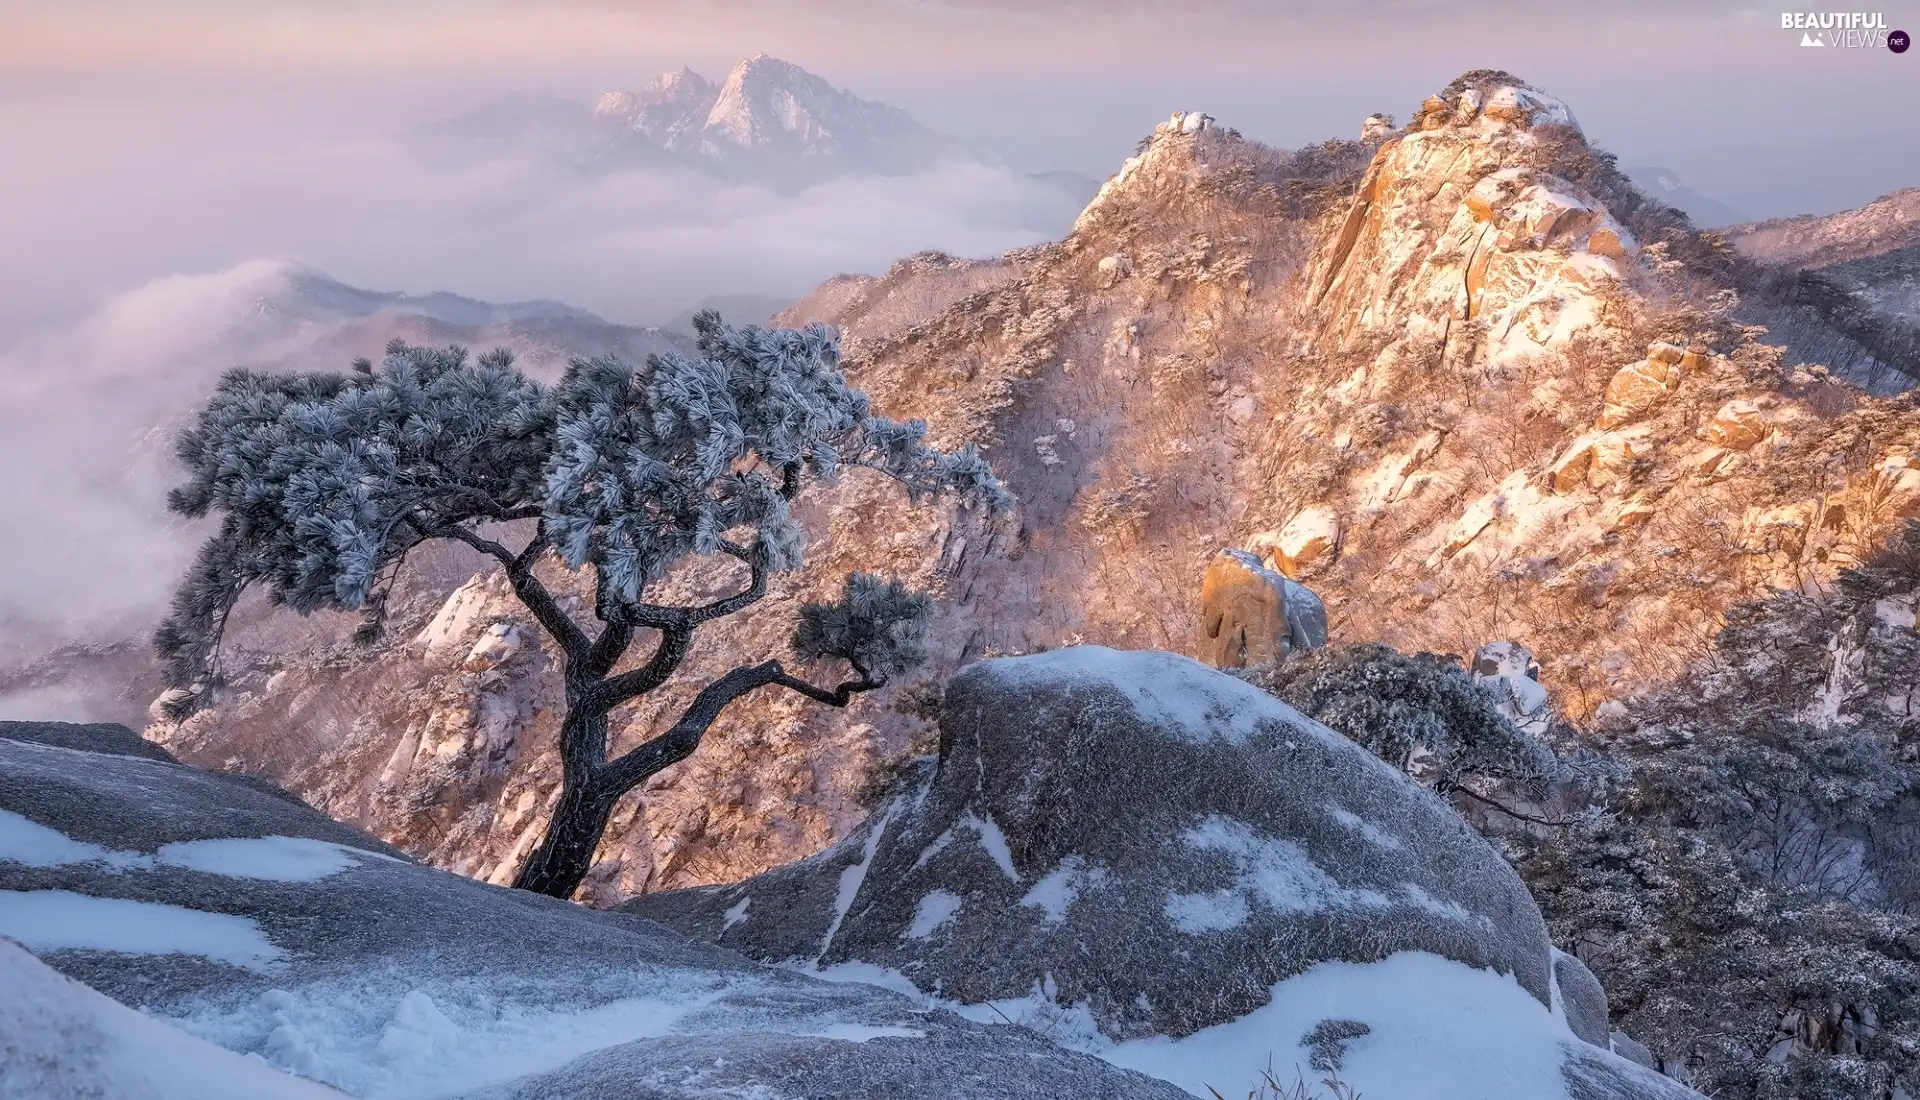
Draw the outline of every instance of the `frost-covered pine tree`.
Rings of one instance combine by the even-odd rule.
[[[756,690],[775,686],[837,708],[923,662],[932,601],[894,580],[855,573],[837,601],[803,606],[791,646],[802,659],[843,661],[852,675],[830,688],[799,679],[774,658],[735,668],[704,686],[674,724],[622,756],[608,759],[608,713],[666,683],[682,665],[696,631],[761,601],[772,576],[802,565],[803,534],[790,508],[808,485],[831,486],[844,467],[863,467],[899,480],[912,501],[950,494],[965,508],[1002,509],[1012,501],[972,444],[944,454],[925,443],[925,424],[878,418],[841,373],[837,333],[821,325],[799,330],[732,329],[709,310],[696,318],[698,356],[654,355],[643,370],[606,357],[575,361],[555,386],[521,375],[504,349],[471,360],[463,349],[390,345],[380,366],[359,359],[350,374],[230,372],[176,447],[190,480],[170,494],[170,508],[190,518],[219,513],[219,530],[204,544],[155,640],[173,686],[173,716],[191,713],[218,681],[215,657],[228,613],[251,585],[303,614],[323,608],[363,611],[376,631],[388,593],[410,550],[430,540],[456,540],[498,561],[514,591],[561,651],[566,697],[560,740],[564,785],[543,842],[516,875],[517,888],[570,897],[588,869],[616,801],[649,776],[690,755],[727,705]],[[648,592],[677,565],[702,556],[733,560],[746,578],[734,594],[699,607],[651,602]],[[590,622],[571,615],[535,571],[551,557],[586,575],[595,597]],[[643,637],[654,647],[644,663],[616,674],[623,656]]]

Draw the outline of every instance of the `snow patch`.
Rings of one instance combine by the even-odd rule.
[[[1329,806],[1328,816],[1337,823],[1361,836],[1365,840],[1381,848],[1389,850],[1399,850],[1403,843],[1396,837],[1383,831],[1367,820],[1339,806]]]
[[[1143,722],[1176,737],[1198,742],[1217,740],[1243,742],[1264,722],[1276,722],[1328,744],[1363,751],[1251,685],[1223,674],[1189,658],[1154,650],[1120,651],[1097,645],[1078,645],[1027,656],[1000,659],[974,667],[981,673],[1016,683],[1056,683],[1063,681],[1110,687],[1122,695]]]
[[[822,957],[830,947],[842,923],[858,895],[884,833],[901,805],[897,799],[890,803],[871,831],[863,848],[860,862],[842,871],[838,885],[835,913],[823,937],[820,953]]]
[[[592,1052],[630,1042],[669,1035],[683,1018],[721,999],[726,987],[680,990],[669,996],[626,998],[587,1008],[545,1008],[513,1004],[517,989],[483,981],[463,985],[408,989],[400,995],[354,983],[270,990],[249,1001],[206,1008],[173,1021],[191,1033],[232,1050],[258,1055],[270,1064],[330,1084],[362,1100],[410,1100],[418,1097],[459,1095],[558,1068]]]
[[[745,919],[748,913],[752,898],[748,896],[743,898],[723,913],[722,933]]]
[[[1618,1057],[1579,1042],[1564,1022],[1510,976],[1421,952],[1402,952],[1370,964],[1324,962],[1273,986],[1270,1003],[1234,1020],[1177,1039],[1155,1036],[1116,1042],[1102,1035],[1087,1003],[1058,1004],[1038,985],[1026,996],[966,1005],[925,994],[900,972],[866,963],[847,963],[808,972],[823,979],[881,986],[986,1025],[1016,1024],[1042,1031],[1055,1044],[1095,1055],[1112,1064],[1170,1082],[1199,1097],[1240,1095],[1251,1089],[1269,1066],[1289,1081],[1295,1066],[1304,1072],[1312,1055],[1304,1040],[1323,1020],[1354,1020],[1370,1029],[1347,1044],[1339,1074],[1360,1096],[1394,1098],[1447,1097],[1451,1100],[1571,1100],[1561,1068],[1571,1050],[1596,1058]]]
[[[375,1047],[376,1057],[383,1063],[425,1060],[436,1048],[451,1049],[459,1034],[459,1029],[446,1017],[426,994],[414,989],[405,995],[395,1010],[393,1018],[383,1031]]]
[[[343,846],[313,839],[283,836],[255,838],[228,838],[203,840],[163,845],[155,855],[158,861],[169,866],[228,877],[292,883],[315,882],[357,865]]]
[[[1180,931],[1192,935],[1228,930],[1243,925],[1252,913],[1247,901],[1239,890],[1225,889],[1202,894],[1170,894],[1163,909],[1169,921]]]
[[[1215,814],[1184,833],[1182,840],[1195,851],[1225,854],[1233,868],[1233,882],[1223,889],[1193,894],[1170,893],[1163,910],[1172,925],[1189,934],[1201,934],[1240,926],[1251,914],[1252,901],[1278,913],[1309,913],[1331,909],[1378,908],[1407,904],[1450,919],[1469,921],[1472,916],[1460,905],[1442,902],[1413,883],[1405,883],[1392,895],[1373,889],[1342,886],[1292,840],[1262,837],[1245,824]]]
[[[962,820],[971,825],[977,833],[983,847],[1009,880],[1017,884],[1021,878],[1014,865],[1010,849],[1002,831],[990,816],[984,813],[978,814],[970,810],[963,815]]]
[[[117,851],[74,840],[59,831],[40,824],[12,811],[0,810],[0,862],[9,862],[35,868],[45,868],[84,863],[100,863],[118,869],[146,866],[151,862],[139,853]]]
[[[1353,1020],[1367,1025],[1370,1032],[1349,1042],[1339,1070],[1342,1080],[1360,1096],[1559,1100],[1570,1096],[1561,1072],[1568,1045],[1577,1042],[1564,1023],[1509,977],[1425,953],[1404,952],[1372,964],[1324,963],[1275,986],[1271,1003],[1235,1020],[1177,1039],[1155,1037],[1114,1044],[1096,1053],[1113,1064],[1168,1081],[1200,1096],[1248,1089],[1270,1063],[1279,1075],[1308,1064],[1312,1054],[1303,1041],[1325,1019]]]
[[[904,936],[913,939],[925,939],[947,922],[962,906],[964,899],[948,891],[936,889],[921,898],[916,909],[915,918]]]
[[[1098,889],[1106,884],[1110,876],[1104,867],[1095,866],[1089,867],[1080,855],[1069,855],[1053,870],[1038,880],[1020,900],[1020,905],[1038,908],[1043,911],[1042,923],[1055,925],[1063,923],[1069,910],[1078,899],[1083,890]]]
[[[251,970],[266,971],[287,956],[269,940],[256,922],[244,917],[149,902],[97,897],[61,890],[34,891],[0,891],[0,934],[14,939],[36,953],[70,950],[89,950],[142,955],[191,954]]]
[[[876,1026],[848,1023],[838,1023],[821,1030],[793,1033],[800,1037],[813,1037],[860,1043],[864,1043],[877,1038],[925,1038],[925,1032],[918,1029],[890,1026]]]
[[[951,827],[943,831],[921,851],[911,869],[916,871],[922,868],[952,844],[953,834]]]
[[[381,854],[309,838],[282,836],[205,839],[164,845],[154,854],[109,849],[74,839],[13,812],[0,810],[0,861],[41,868],[94,862],[118,871],[150,870],[163,866],[228,877],[294,883],[314,882],[356,866],[360,857],[393,859]]]
[[[0,1090],[14,1084],[33,1091],[7,1094],[46,1097],[108,1097],[136,1100],[342,1100],[342,1093],[280,1072],[258,1060],[239,1056],[137,1012],[51,969],[15,944],[0,940],[0,1037]],[[16,1057],[23,1077],[13,1075]]]

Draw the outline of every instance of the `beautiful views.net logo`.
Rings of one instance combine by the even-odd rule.
[[[1886,48],[1895,53],[1904,53],[1910,44],[1910,38],[1904,30],[1890,29],[1882,13],[1848,12],[1786,12],[1781,15],[1781,28],[1801,32],[1801,46],[1864,49]]]

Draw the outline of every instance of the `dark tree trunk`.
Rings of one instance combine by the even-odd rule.
[[[571,784],[566,785],[549,821],[543,842],[521,867],[513,884],[516,888],[570,900],[590,868],[617,799],[602,792],[593,783]]]
[[[706,686],[671,728],[613,761],[607,762],[607,714],[615,701],[606,697],[607,680],[569,684],[569,712],[559,735],[564,777],[561,797],[552,814],[542,843],[517,873],[513,887],[569,900],[588,872],[617,800],[649,777],[691,755],[722,711],[732,702],[758,688],[775,683],[829,706],[845,707],[853,695],[882,687],[886,680],[865,675],[828,690],[788,676],[776,660],[735,669]],[[684,654],[684,642],[669,634],[660,651]],[[629,698],[652,688],[649,683],[620,692]],[[651,677],[651,668],[626,675]]]

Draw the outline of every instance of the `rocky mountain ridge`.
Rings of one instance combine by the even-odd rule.
[[[1864,206],[1827,215],[1804,215],[1731,225],[1719,231],[1741,252],[1763,262],[1799,268],[1815,268],[1864,259],[1920,245],[1920,188],[1905,188],[1883,195]]]
[[[704,638],[687,666],[690,685],[753,656],[783,652],[790,610],[856,568],[895,573],[941,598],[929,673],[843,715],[782,700],[748,700],[729,713],[698,752],[621,807],[583,897],[604,904],[634,893],[741,878],[820,850],[862,820],[866,779],[928,734],[908,700],[971,659],[1088,643],[1194,652],[1202,571],[1221,546],[1254,548],[1325,598],[1333,637],[1467,654],[1489,639],[1511,637],[1540,654],[1543,680],[1576,717],[1660,679],[1700,652],[1727,608],[1777,586],[1817,587],[1920,507],[1920,410],[1911,396],[1868,398],[1814,364],[1795,364],[1735,310],[1734,264],[1714,241],[1638,193],[1580,134],[1564,104],[1504,73],[1472,73],[1423,103],[1407,128],[1285,153],[1247,141],[1197,112],[1164,122],[1060,242],[984,263],[921,256],[876,279],[835,280],[785,316],[846,323],[849,376],[891,414],[925,416],[941,443],[977,439],[1022,502],[1017,518],[993,527],[911,509],[858,486],[830,506],[800,502],[816,534],[807,572],[729,636]],[[232,695],[184,725],[150,731],[185,758],[269,774],[324,809],[437,864],[500,881],[534,841],[557,782],[554,658],[496,575],[457,586],[420,582],[396,600],[393,644],[370,651],[333,639],[299,654],[235,637]],[[645,738],[684,696],[671,691],[615,718],[619,746]],[[688,600],[719,591],[712,576],[674,580]],[[455,578],[472,565],[454,555],[437,576]]]

